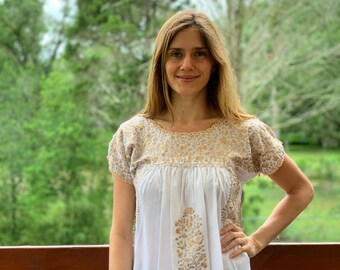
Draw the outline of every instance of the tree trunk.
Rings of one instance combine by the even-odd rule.
[[[17,232],[17,183],[15,175],[11,175],[10,180],[10,188],[11,186],[10,194],[11,202],[10,200],[11,208],[11,237],[12,243],[15,243],[16,242],[18,237]]]
[[[271,114],[271,123],[269,123],[277,137],[281,136],[280,135],[279,120],[279,107],[277,103],[277,98],[276,93],[277,95],[277,89],[275,85],[273,85],[271,89],[270,100],[270,104],[269,102]]]
[[[229,55],[231,63],[238,81],[238,90],[242,100],[243,95],[242,90],[240,87],[241,83],[242,65],[242,53],[241,42],[243,25],[244,9],[244,0],[226,0],[227,2],[227,47],[229,51]]]

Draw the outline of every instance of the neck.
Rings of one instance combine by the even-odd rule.
[[[217,117],[213,111],[208,105],[206,99],[206,94],[193,97],[191,96],[178,96],[175,92],[172,98],[172,102],[174,122],[186,123],[190,123],[211,118]],[[165,113],[165,120],[172,121],[170,112]]]

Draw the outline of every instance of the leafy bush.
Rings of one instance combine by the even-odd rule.
[[[300,168],[306,175],[309,179],[318,180],[324,180],[333,181],[340,180],[340,155],[332,152],[321,152],[315,151],[317,152],[312,152],[292,154],[294,160]]]

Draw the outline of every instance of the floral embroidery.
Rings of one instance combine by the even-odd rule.
[[[225,226],[231,223],[232,222],[239,226],[241,226],[241,206],[240,208],[241,202],[241,195],[242,189],[238,180],[237,182],[234,176],[233,178],[230,179],[229,192],[229,196],[227,202],[227,203],[222,210],[222,225]]]
[[[227,216],[229,216],[228,213],[228,205],[225,205],[222,210],[221,215],[222,227],[229,225],[231,222],[232,224],[232,220]]]
[[[138,181],[145,172],[145,165],[159,166],[168,165],[180,167],[216,167],[225,168],[234,172],[229,177],[229,196],[224,215],[237,224],[241,224],[240,194],[241,190],[240,179],[242,178],[239,172],[246,172],[253,175],[259,173],[271,174],[279,168],[283,162],[284,154],[282,143],[276,139],[271,130],[262,122],[256,118],[245,121],[237,125],[230,125],[227,120],[221,120],[205,131],[184,133],[170,132],[159,127],[154,121],[141,116],[136,116],[122,124],[110,143],[108,153],[109,169],[121,177],[126,182],[133,185],[138,185]],[[139,210],[137,197],[137,215]]]
[[[204,236],[202,232],[201,233],[202,219],[195,212],[192,208],[186,208],[183,213],[183,216],[175,223],[176,229],[176,235],[178,262],[178,270],[197,269],[207,269],[207,261],[204,244]]]

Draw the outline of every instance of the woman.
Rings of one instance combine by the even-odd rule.
[[[309,181],[285,153],[281,144],[266,125],[254,117],[243,112],[237,96],[235,80],[220,37],[211,21],[202,13],[190,10],[177,13],[164,24],[157,35],[148,83],[148,93],[146,106],[142,114],[134,117],[121,125],[110,143],[108,157],[110,170],[114,178],[114,200],[112,225],[110,237],[110,270],[134,269],[139,270],[206,269],[218,270],[223,269],[250,269],[249,257],[255,256],[283,230],[312,200],[313,190]],[[287,193],[285,198],[279,202],[266,222],[251,235],[245,235],[241,228],[241,196],[243,183],[260,173],[266,174]]]

